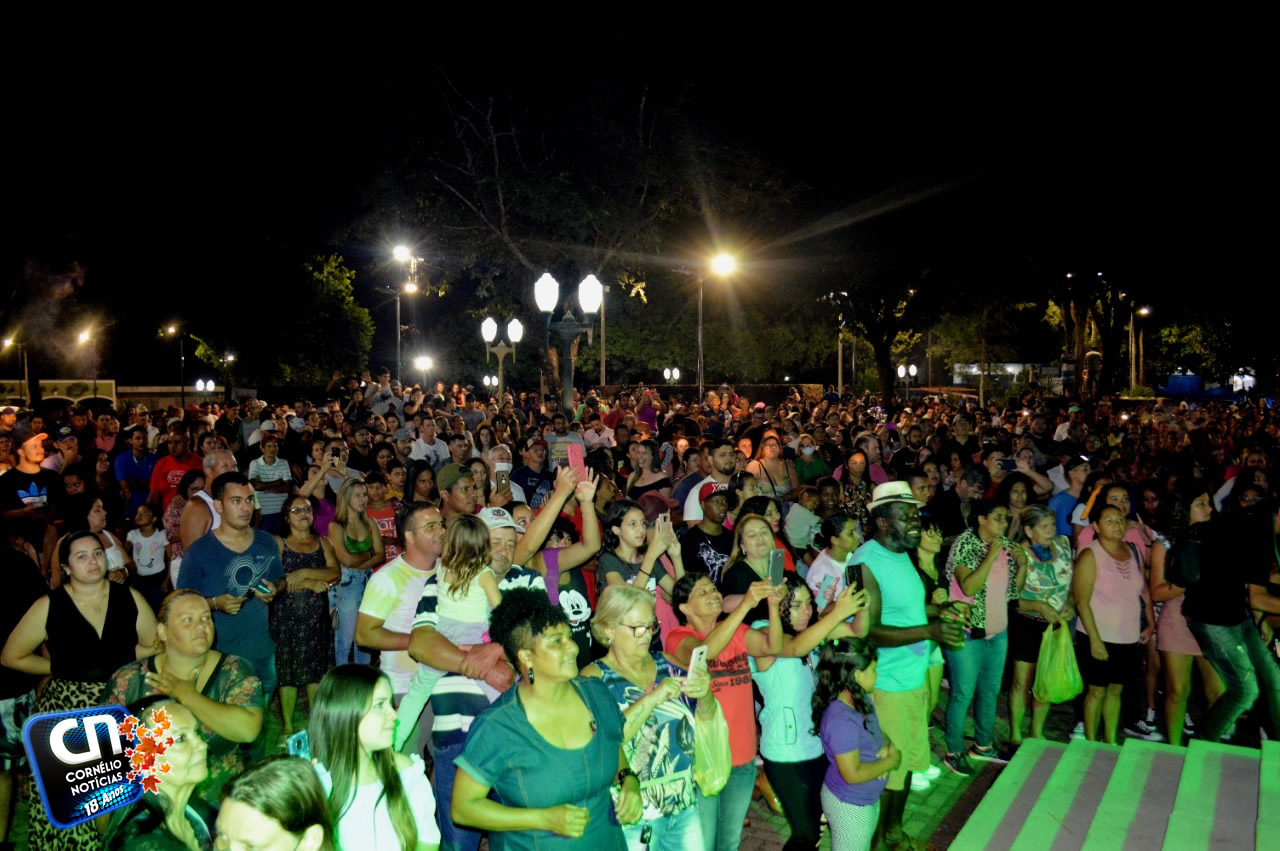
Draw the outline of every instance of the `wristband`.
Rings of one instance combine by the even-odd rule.
[[[630,767],[623,767],[618,773],[615,778],[615,783],[622,785],[627,777],[635,778],[638,783],[638,779]]]

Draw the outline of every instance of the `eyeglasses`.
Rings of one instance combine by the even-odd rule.
[[[653,634],[659,629],[659,622],[655,621],[649,624],[637,625],[619,624],[621,626],[631,630],[633,635],[638,639]]]
[[[444,528],[444,524],[439,522],[432,521],[413,529],[404,530],[407,535],[409,532],[416,533],[426,530],[424,531],[434,532]]]
[[[293,515],[312,514],[314,510],[309,506],[298,506],[289,509],[289,513]]]

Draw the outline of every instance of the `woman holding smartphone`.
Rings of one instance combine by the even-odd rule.
[[[768,579],[775,585],[781,585],[784,563],[783,552],[774,557],[775,541],[772,526],[766,518],[757,514],[748,514],[741,517],[735,531],[735,548],[739,556],[728,564],[721,578],[719,589],[724,596],[726,608],[734,609],[744,598],[752,583]],[[755,605],[748,613],[747,622],[768,618],[767,609],[762,602]],[[771,558],[778,561],[778,568],[771,572]]]

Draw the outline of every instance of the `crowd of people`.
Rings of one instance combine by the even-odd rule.
[[[317,401],[210,403],[167,409],[0,411],[0,498],[7,583],[0,676],[0,841],[6,840],[16,799],[26,801],[30,848],[479,848],[533,848],[552,835],[569,848],[737,849],[754,795],[787,818],[790,850],[817,848],[825,823],[835,849],[927,847],[902,829],[908,799],[947,771],[970,777],[982,762],[1007,762],[1025,737],[1044,737],[1052,705],[1035,678],[1044,640],[1068,630],[1085,691],[1059,710],[1084,737],[1257,742],[1280,729],[1280,673],[1274,631],[1280,618],[1280,504],[1272,476],[1280,447],[1280,420],[1266,404],[1083,402],[1032,393],[983,406],[962,398],[923,397],[885,409],[872,398],[778,387],[776,398],[751,399],[725,384],[689,402],[645,388],[575,394],[573,407],[524,391],[497,399],[457,385],[405,386],[382,374],[335,377]],[[160,789],[104,818],[62,831],[48,822],[22,758],[20,730],[27,715],[110,704],[167,711],[174,742]],[[1008,703],[1008,739],[996,734],[1000,697]]]

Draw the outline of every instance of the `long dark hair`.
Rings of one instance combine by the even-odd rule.
[[[871,642],[858,638],[830,640],[822,645],[817,671],[815,690],[812,699],[813,734],[818,736],[822,717],[829,705],[838,698],[843,691],[848,690],[852,696],[854,708],[863,715],[864,728],[869,731],[869,718],[875,713],[870,698],[853,676],[856,671],[864,670],[877,660],[877,649]]]
[[[613,553],[619,545],[619,536],[612,530],[616,526],[620,526],[627,513],[634,509],[643,512],[643,508],[634,501],[626,499],[618,499],[608,506],[603,524],[602,553]]]
[[[807,588],[806,582],[793,573],[785,573],[784,578],[784,594],[779,604],[779,611],[782,628],[785,634],[794,636],[798,634],[798,630],[792,624],[790,618],[790,608],[797,592],[801,588]],[[804,660],[808,660],[807,653]]]
[[[327,805],[334,823],[338,823],[354,801],[360,766],[359,724],[369,709],[378,681],[390,682],[385,674],[369,666],[357,664],[341,664],[326,673],[319,684],[310,723],[311,742],[316,757],[328,770],[333,781]],[[416,850],[418,839],[416,820],[399,775],[394,748],[387,748],[369,754],[382,788],[378,800],[386,797],[390,818],[403,849]]]

